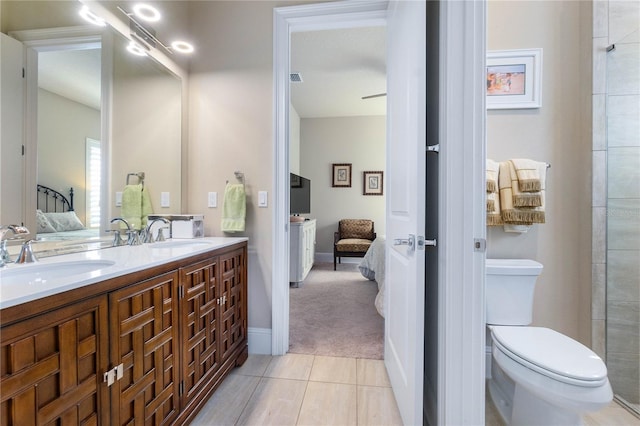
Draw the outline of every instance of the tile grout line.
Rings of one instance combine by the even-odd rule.
[[[234,425],[238,426],[239,425],[239,421],[242,417],[250,402],[257,389],[262,381],[264,377],[260,377],[257,384],[256,385],[253,389],[249,397],[245,403],[241,411],[240,410],[240,414],[234,423]]]
[[[315,355],[311,355],[313,356],[313,360],[311,365],[311,369],[309,371],[309,375],[306,381],[305,389],[301,403],[300,408],[299,406],[298,414],[296,420],[295,425],[298,425],[300,418],[301,412],[303,407],[307,392],[312,371],[313,371],[313,367],[315,363],[316,359]]]

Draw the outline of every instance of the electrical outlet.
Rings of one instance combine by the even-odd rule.
[[[216,208],[217,206],[217,192],[209,192],[208,195],[208,207],[211,208]]]

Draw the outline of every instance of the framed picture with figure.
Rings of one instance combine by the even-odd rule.
[[[352,164],[348,163],[335,163],[331,165],[333,169],[332,178],[332,187],[351,187],[352,177],[351,179],[352,169]]]
[[[363,183],[364,181],[363,195],[383,195],[383,171],[363,171]]]
[[[487,109],[518,109],[541,108],[542,54],[542,49],[521,50],[489,51],[487,55],[486,70],[486,103]]]

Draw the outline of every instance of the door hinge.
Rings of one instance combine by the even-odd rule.
[[[22,69],[22,78],[25,78],[26,74],[24,66]]]
[[[475,238],[474,241],[474,251],[479,252],[485,252],[486,250],[486,240],[481,238]]]
[[[26,155],[25,154],[25,147],[23,144],[21,147],[22,152],[22,156]]]
[[[103,382],[107,383],[107,386],[111,386],[116,381],[122,379],[123,375],[123,365],[122,363],[117,366],[109,370],[103,374]]]
[[[439,153],[440,149],[439,143],[434,145],[428,145],[426,148],[427,152],[430,152]]]

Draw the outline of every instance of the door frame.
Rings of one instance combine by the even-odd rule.
[[[486,1],[450,1],[440,0],[440,138],[442,148],[440,152],[439,263],[439,313],[437,415],[439,425],[484,424],[485,334],[484,281],[484,250],[475,250],[476,240],[486,241],[484,177],[486,150],[485,122],[486,118],[484,70],[486,58]],[[288,188],[289,152],[289,69],[290,35],[293,31],[343,28],[385,21],[387,1],[374,0],[369,2],[334,2],[274,9],[274,134],[273,185],[274,195],[272,261],[272,355],[282,355],[287,352],[289,343],[289,228],[288,215],[289,193]]]
[[[274,174],[273,179],[274,197],[272,257],[272,355],[283,355],[288,351],[289,345],[289,203],[289,99],[290,34],[294,32],[386,25],[387,0],[373,0],[365,2],[337,2],[275,8],[274,13],[274,142]]]

